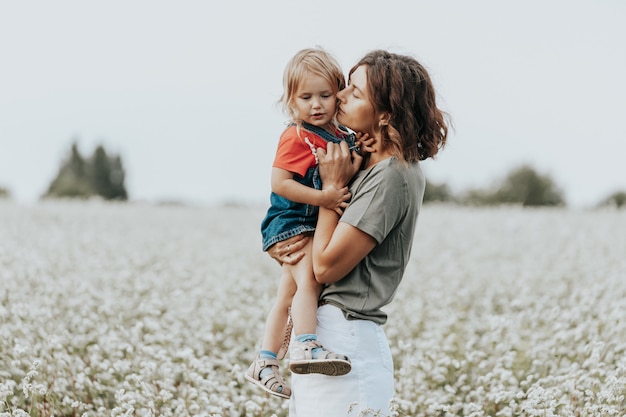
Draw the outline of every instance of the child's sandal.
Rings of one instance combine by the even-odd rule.
[[[292,372],[299,374],[317,373],[332,376],[340,376],[349,373],[351,369],[351,363],[347,356],[334,353],[325,349],[321,343],[317,341],[308,341],[306,342],[294,342],[291,351],[290,358],[291,358],[289,367]],[[322,352],[314,359],[312,353],[313,349],[322,349]]]
[[[274,359],[261,359],[257,357],[250,366],[245,375],[246,380],[260,387],[267,392],[282,398],[289,399],[291,395],[291,388],[285,383],[280,374],[278,364],[279,366],[278,360]],[[260,373],[264,369],[268,367],[273,371],[261,379]]]

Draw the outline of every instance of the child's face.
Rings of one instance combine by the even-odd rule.
[[[323,77],[313,73],[309,73],[301,82],[295,94],[293,103],[299,119],[304,121],[312,125],[324,128],[329,128],[336,112],[336,97],[334,93],[331,84]]]

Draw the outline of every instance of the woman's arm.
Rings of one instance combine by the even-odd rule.
[[[300,183],[293,178],[294,174],[284,169],[272,167],[271,186],[273,192],[287,199],[295,202],[328,208],[334,210],[339,210],[338,213],[346,207],[350,198],[350,194],[347,187],[318,190]]]
[[[376,245],[375,239],[366,233],[346,223],[340,223],[337,214],[331,210],[320,208],[318,221],[313,242],[313,266],[316,279],[321,283],[330,283],[338,281],[348,274]],[[363,159],[356,152],[350,153],[346,144],[335,145],[329,143],[326,152],[318,148],[319,167],[324,189],[332,189],[343,188],[356,173]]]
[[[314,274],[317,281],[324,284],[336,282],[344,277],[375,247],[377,243],[373,237],[353,226],[346,223],[340,223],[337,214],[329,209],[320,208],[319,216],[316,230],[313,240],[313,264]]]

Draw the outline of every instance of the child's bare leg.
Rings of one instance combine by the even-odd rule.
[[[296,289],[295,282],[287,270],[283,268],[279,284],[277,297],[267,318],[262,346],[262,348],[257,357],[250,366],[245,374],[245,378],[249,381],[259,386],[269,393],[284,398],[289,398],[291,394],[291,390],[287,384],[283,380],[279,370],[279,364],[277,356],[284,337],[285,330],[288,320],[289,309]]]
[[[312,263],[312,240],[301,250],[306,254],[299,262],[294,265],[284,265],[282,269],[286,269],[293,278],[297,287],[295,293],[291,307],[291,313],[293,321],[295,335],[312,334],[316,334],[318,301],[322,286],[314,278]]]
[[[318,373],[328,375],[344,375],[350,371],[351,365],[348,356],[328,351],[317,338],[317,311],[319,297],[322,287],[314,278],[312,263],[312,240],[302,249],[305,253],[304,258],[294,265],[287,267],[296,282],[297,288],[293,300],[291,310],[293,321],[295,340],[292,345],[290,365],[291,371],[295,373]]]
[[[283,266],[275,303],[267,316],[262,346],[262,350],[270,351],[276,354],[280,347],[284,337],[285,328],[287,324],[289,311],[296,289],[296,284],[289,271]]]

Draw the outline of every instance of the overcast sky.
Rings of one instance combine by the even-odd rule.
[[[472,187],[485,187],[525,162],[557,181],[571,206],[591,205],[615,190],[626,190],[626,2],[621,0],[429,1],[192,1],[118,0],[96,1],[0,1],[0,185],[9,189],[17,201],[34,202],[46,189],[75,140],[86,157],[101,143],[110,153],[120,154],[127,172],[126,185],[132,200],[177,200],[205,204],[227,201],[268,203],[271,162],[286,118],[274,104],[281,94],[283,67],[297,50],[319,44],[337,57],[345,72],[367,51],[380,48],[416,56],[431,72],[442,108],[451,114],[454,125],[448,145],[436,160],[423,163],[429,181],[448,183],[455,192]]]

